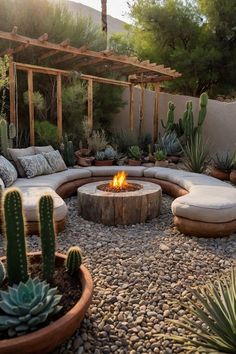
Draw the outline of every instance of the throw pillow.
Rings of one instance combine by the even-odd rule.
[[[53,147],[50,145],[46,146],[34,146],[35,152],[35,154],[40,154],[49,152],[54,151],[55,151]]]
[[[15,168],[5,157],[1,156],[0,157],[0,178],[3,180],[5,187],[9,187],[10,186],[14,183],[17,178],[17,172]]]
[[[0,177],[0,191],[3,191],[5,188],[5,186],[3,181]]]
[[[57,150],[54,151],[46,153],[43,153],[43,155],[47,160],[52,169],[53,172],[58,172],[63,171],[67,169],[67,167],[59,151]]]
[[[20,157],[28,156],[30,155],[34,155],[35,153],[34,147],[31,146],[31,147],[19,149],[8,148],[8,151],[10,156],[15,163],[18,173],[20,177],[26,177],[25,171],[21,165],[20,161],[17,159]]]
[[[38,154],[34,155],[21,157],[18,157],[18,160],[23,168],[27,177],[28,178],[32,178],[36,176],[47,174],[51,174],[52,170],[50,166],[45,158],[42,154]]]

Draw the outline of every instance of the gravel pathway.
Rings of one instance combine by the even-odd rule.
[[[162,209],[160,217],[148,223],[125,227],[108,227],[83,220],[77,215],[76,198],[72,197],[67,202],[70,210],[66,230],[58,236],[58,250],[66,252],[70,245],[79,245],[86,253],[85,264],[91,271],[95,286],[93,302],[80,330],[53,354],[72,354],[153,353],[167,354],[176,353],[184,353],[178,345],[168,340],[159,337],[159,333],[181,333],[182,330],[173,328],[166,320],[172,318],[177,319],[184,315],[185,311],[178,303],[180,299],[186,301],[190,298],[189,287],[204,283],[209,280],[214,278],[216,273],[229,270],[232,263],[236,262],[236,235],[221,239],[202,239],[186,237],[178,232],[172,225],[172,215],[170,209],[172,198],[164,194],[162,204]],[[28,240],[30,250],[39,250],[38,236],[31,236]]]

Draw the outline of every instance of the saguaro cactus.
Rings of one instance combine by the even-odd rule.
[[[202,127],[203,123],[204,123],[207,111],[208,95],[206,93],[202,93],[200,97],[200,106],[198,118],[198,127]]]
[[[79,270],[80,267],[82,263],[82,253],[80,248],[76,246],[72,246],[74,247],[70,247],[67,253],[67,257],[65,263],[65,265],[70,275],[72,275]]]
[[[6,192],[3,203],[4,223],[5,231],[7,242],[7,261],[8,281],[10,285],[17,284],[21,281],[26,282],[28,278],[27,262],[26,247],[25,242],[24,221],[22,209],[22,202],[20,193],[17,189],[13,189]]]
[[[166,132],[170,132],[173,131],[174,127],[174,114],[175,106],[173,102],[168,102],[168,106],[167,119],[166,126],[163,121],[162,119],[161,122],[161,123]]]
[[[53,198],[49,195],[45,195],[40,198],[39,205],[40,232],[42,252],[43,264],[43,278],[48,281],[52,279],[54,271],[55,265],[55,232],[53,216]]]

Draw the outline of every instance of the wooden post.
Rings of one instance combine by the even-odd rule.
[[[58,74],[57,77],[57,120],[58,136],[59,142],[62,138],[62,87],[61,74]]]
[[[15,68],[12,57],[11,59],[10,57],[9,66],[9,87],[10,105],[10,123],[12,123],[16,125],[16,91],[15,72]]]
[[[143,83],[141,83],[141,92],[140,109],[140,113],[139,130],[139,138],[142,134],[143,130],[144,114],[144,101],[145,87]]]
[[[90,79],[88,81],[88,123],[92,131],[93,127],[93,81],[94,80]]]
[[[130,85],[130,89],[129,104],[129,127],[131,132],[135,131],[134,130],[134,85],[132,85],[134,84]]]
[[[155,84],[155,99],[154,108],[153,125],[153,142],[155,143],[157,141],[158,137],[159,129],[158,124],[159,126],[159,119],[158,112],[159,108],[160,90],[160,82],[159,82]]]
[[[32,70],[28,70],[28,95],[29,113],[29,118],[30,136],[30,145],[35,145],[35,141],[34,122],[34,114],[33,95],[33,72]]]

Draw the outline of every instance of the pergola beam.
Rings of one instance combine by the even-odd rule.
[[[31,70],[36,73],[40,73],[45,74],[58,76],[56,75],[60,74],[65,76],[69,76],[71,75],[71,71],[69,71],[58,69],[51,68],[38,66],[30,64],[28,64],[20,63],[16,62],[16,69],[26,71]],[[88,75],[83,74],[79,77],[84,80],[88,80],[91,79],[98,83],[111,84],[119,86],[130,87],[131,83],[124,81],[117,80],[105,78],[89,75]]]
[[[136,61],[136,58],[131,60],[128,56],[122,55],[113,55],[115,54],[107,55],[102,52],[98,52],[87,50],[81,53],[81,49],[70,46],[65,46],[47,41],[43,41],[38,39],[34,39],[24,36],[18,35],[17,33],[7,32],[0,31],[0,38],[7,40],[12,41],[18,42],[24,44],[28,44],[32,46],[37,47],[43,48],[49,50],[49,53],[42,54],[39,59],[44,59],[56,54],[59,52],[75,54],[77,56],[83,55],[88,57],[101,59],[99,58],[105,57],[108,61],[120,63],[133,65],[137,68],[145,70],[149,69],[151,71],[170,76],[177,78],[182,75],[172,70],[166,69],[160,65],[154,66],[147,60],[142,62]]]

